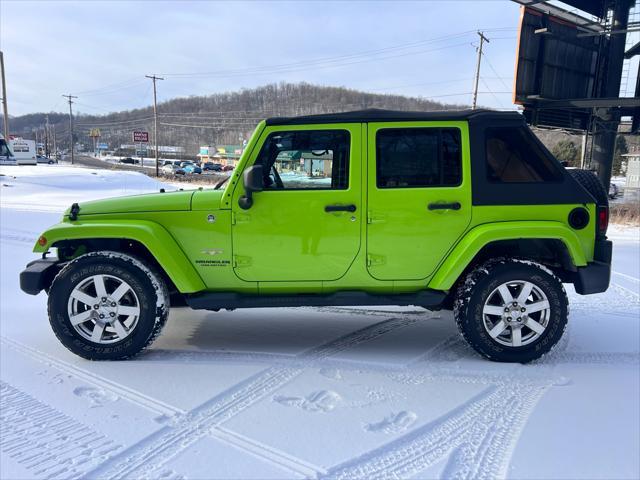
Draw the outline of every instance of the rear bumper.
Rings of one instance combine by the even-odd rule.
[[[60,260],[54,257],[37,260],[30,262],[25,269],[20,274],[20,288],[26,293],[32,295],[36,295],[41,291],[49,288],[53,280],[62,267]]]
[[[574,286],[577,293],[583,295],[599,293],[606,291],[609,286],[611,274],[612,242],[608,240],[597,240],[594,253],[594,261],[587,264],[587,266],[578,268],[574,283]]]

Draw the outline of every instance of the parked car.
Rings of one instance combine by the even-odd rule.
[[[161,172],[165,174],[175,174],[178,169],[178,167],[172,163],[165,163],[160,169]]]
[[[53,164],[57,163],[57,160],[41,155],[37,155],[37,163],[49,164]]]
[[[141,163],[139,159],[135,159],[131,157],[126,157],[119,160],[119,163],[126,164],[132,164],[132,165]]]
[[[222,171],[233,171],[235,167],[232,165],[223,165],[222,167]]]
[[[259,123],[249,143],[253,146],[236,167],[241,174],[214,189],[171,192],[75,203],[66,211],[62,221],[40,235],[33,251],[44,257],[29,263],[20,276],[21,289],[30,294],[47,291],[50,324],[64,346],[78,355],[95,361],[131,358],[153,342],[169,315],[169,292],[181,296],[190,308],[210,310],[263,307],[366,305],[414,305],[433,310],[451,310],[462,337],[480,354],[493,361],[526,363],[545,355],[561,339],[568,320],[568,300],[562,283],[571,283],[579,295],[604,292],[610,284],[612,243],[606,238],[608,223],[608,194],[591,171],[565,169],[535,136],[519,113],[490,111],[412,112],[366,111],[270,119]],[[293,168],[306,169],[307,175],[279,175]],[[303,161],[293,164],[281,160],[296,155]],[[58,256],[45,256],[53,248]]]
[[[223,170],[223,166],[221,164],[212,162],[206,162],[202,165],[202,169],[205,171],[221,171]]]
[[[202,169],[200,167],[193,163],[189,162],[183,162],[182,169],[185,173],[190,174],[200,174],[202,173]]]

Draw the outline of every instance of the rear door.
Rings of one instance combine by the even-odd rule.
[[[465,231],[471,220],[470,164],[469,157],[468,130],[466,122],[397,122],[393,123],[370,123],[368,128],[367,193],[368,198],[367,231],[367,261],[369,273],[375,278],[382,280],[412,280],[423,279],[431,275],[447,253]]]

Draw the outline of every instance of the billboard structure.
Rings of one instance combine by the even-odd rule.
[[[582,131],[592,135],[592,159],[598,171],[598,175],[605,186],[609,184],[616,136],[621,117],[640,115],[640,101],[638,97],[619,98],[629,13],[635,2],[631,0],[575,0],[562,2],[583,11],[585,15],[580,15],[543,0],[513,0],[522,5],[521,10],[514,89],[514,103],[521,105],[528,122],[534,126],[561,128]],[[638,119],[634,118],[633,125],[638,125]]]
[[[590,109],[546,108],[548,101],[570,99],[590,99],[598,97],[597,81],[602,61],[601,54],[607,39],[598,33],[603,29],[598,23],[584,22],[580,26],[571,18],[557,16],[551,13],[528,7],[522,7],[520,20],[513,103],[524,106],[525,115],[530,124],[581,130],[587,130],[590,116]],[[582,35],[585,33],[592,33],[595,35]]]

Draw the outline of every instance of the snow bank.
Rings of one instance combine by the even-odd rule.
[[[153,179],[139,172],[105,170],[61,165],[39,165],[35,166],[0,166],[0,206],[21,210],[61,212],[75,202],[127,195],[156,192],[161,188],[172,190],[176,188]]]

